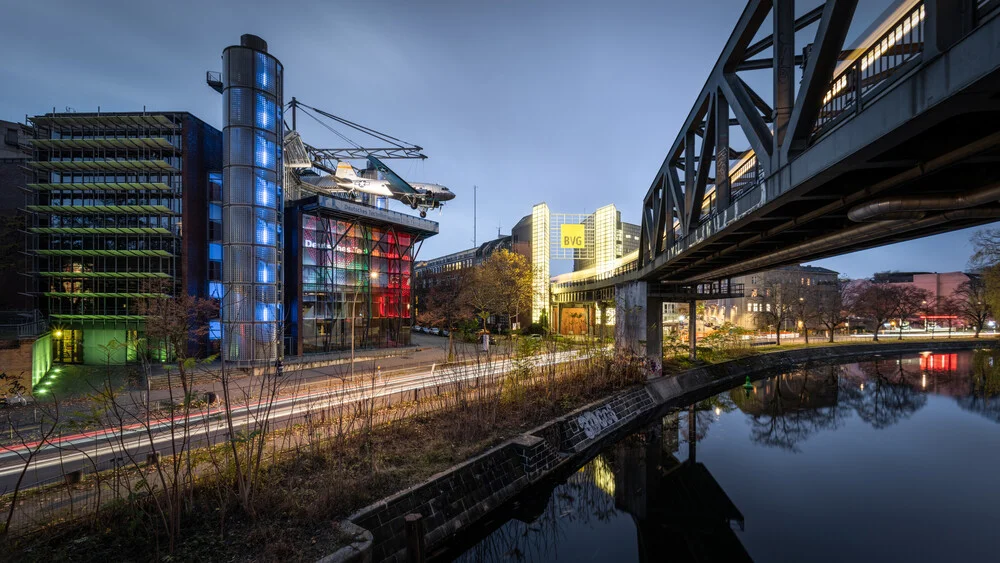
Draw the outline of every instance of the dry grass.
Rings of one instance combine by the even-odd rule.
[[[226,446],[195,451],[199,475],[184,509],[179,540],[173,553],[169,553],[167,539],[149,498],[118,501],[104,507],[96,518],[55,523],[37,533],[9,540],[5,555],[14,560],[133,561],[308,561],[333,551],[343,542],[334,523],[371,503],[424,480],[534,426],[636,382],[642,378],[636,361],[597,354],[593,360],[542,368],[497,379],[487,387],[459,388],[447,396],[385,406],[362,414],[378,422],[370,427],[357,424],[360,411],[353,411],[349,432],[343,432],[344,418],[335,416],[270,432],[258,495],[250,512],[240,508],[225,458]]]

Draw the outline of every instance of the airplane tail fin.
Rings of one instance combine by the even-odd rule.
[[[337,166],[335,176],[339,178],[354,179],[358,177],[353,167],[350,163],[346,162],[339,162]]]

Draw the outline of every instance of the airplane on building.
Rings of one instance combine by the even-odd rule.
[[[332,175],[307,177],[301,179],[317,188],[355,193],[363,193],[390,198],[400,201],[414,209],[420,209],[420,217],[426,217],[427,210],[440,208],[443,203],[454,199],[455,194],[445,187],[438,184],[426,183],[408,183],[390,169],[376,157],[368,155],[368,160],[372,167],[380,172],[385,179],[380,180],[360,177],[350,163],[341,161]]]

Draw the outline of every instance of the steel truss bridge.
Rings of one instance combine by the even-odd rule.
[[[553,285],[553,302],[609,298],[608,288],[627,281],[648,281],[651,292],[685,291],[708,297],[715,292],[699,290],[707,282],[1000,220],[1000,0],[904,0],[873,25],[856,49],[844,46],[859,0],[826,0],[815,9],[797,15],[794,0],[750,0],[643,199],[639,259],[595,279]],[[770,104],[743,79],[750,70],[770,70],[772,91]],[[730,143],[731,127],[738,127],[749,146],[735,149]],[[810,29],[816,29],[812,41],[795,43]]]

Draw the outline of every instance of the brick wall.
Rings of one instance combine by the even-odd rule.
[[[10,376],[21,376],[21,383],[30,391],[32,384],[32,347],[33,341],[22,341],[20,342],[0,343],[4,345],[0,349],[0,370],[6,373]],[[0,395],[7,393],[7,388],[0,389]]]
[[[412,512],[423,515],[426,545],[431,548],[462,528],[488,513],[526,487],[545,465],[545,460],[553,454],[542,439],[534,440],[516,440],[505,444],[433,478],[425,483],[399,493],[365,509],[350,518],[354,523],[370,531],[374,538],[372,557],[376,561],[402,561],[406,559],[404,517]]]

